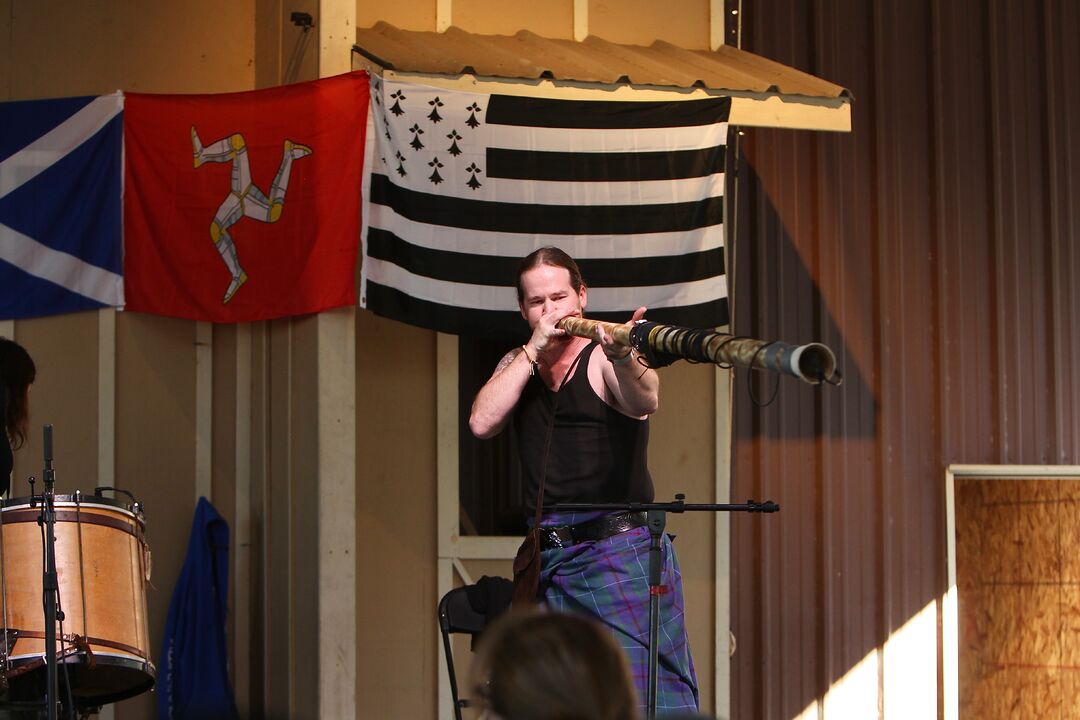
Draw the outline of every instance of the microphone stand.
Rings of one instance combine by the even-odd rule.
[[[675,494],[675,501],[664,503],[558,503],[548,509],[556,511],[646,512],[650,534],[649,567],[648,575],[649,589],[649,650],[647,700],[647,720],[656,719],[659,645],[659,598],[668,591],[661,583],[662,562],[661,543],[666,524],[667,512],[681,513],[690,511],[774,513],[779,511],[779,505],[771,501],[760,503],[753,500],[738,504],[718,503],[697,504],[685,503],[685,494]]]
[[[58,682],[56,625],[58,618],[58,583],[55,559],[55,542],[54,531],[55,521],[53,451],[52,424],[44,425],[44,484],[42,498],[42,516],[38,522],[43,524],[45,540],[45,561],[43,579],[45,622],[45,658],[47,678],[46,691],[47,719],[57,720]]]

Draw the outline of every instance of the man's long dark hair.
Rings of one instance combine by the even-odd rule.
[[[551,246],[545,246],[536,250],[524,258],[519,265],[517,279],[517,292],[519,305],[524,303],[524,291],[522,283],[522,277],[524,273],[534,268],[544,265],[565,268],[569,271],[571,285],[575,292],[579,291],[584,284],[580,270],[576,262],[564,251],[557,247]]]
[[[15,342],[0,336],[0,407],[3,411],[3,422],[5,431],[13,449],[19,449],[25,442],[28,426],[29,414],[27,390],[36,378],[36,366],[27,351]]]

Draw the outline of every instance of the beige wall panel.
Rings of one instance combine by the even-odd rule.
[[[211,453],[212,475],[212,503],[226,520],[235,516],[236,502],[235,494],[236,434],[237,410],[236,397],[238,382],[250,382],[250,377],[238,378],[236,366],[236,325],[213,325],[212,371],[212,446]]]
[[[77,489],[89,494],[97,484],[112,484],[110,477],[105,483],[98,483],[97,410],[98,380],[97,332],[98,328],[97,312],[84,312],[16,322],[15,338],[31,355],[37,369],[37,378],[30,393],[30,425],[26,444],[15,455],[11,497],[29,496],[28,475],[37,478],[36,492],[43,490],[43,424],[53,424],[55,480],[57,493],[70,493]]]
[[[13,42],[12,27],[12,10],[14,0],[0,0],[0,100],[5,100],[11,98],[11,90],[13,59],[11,50]]]
[[[106,93],[119,89],[146,92],[219,92],[249,89],[254,81],[254,0],[220,3],[209,0],[170,3],[131,1],[100,3],[48,1],[14,3],[10,12],[11,42],[2,51],[11,65],[9,99],[24,99]]]
[[[262,717],[267,692],[265,672],[269,650],[275,640],[266,632],[269,626],[267,593],[270,578],[268,569],[269,563],[268,536],[270,492],[269,475],[271,463],[270,416],[271,407],[270,380],[270,322],[252,323],[251,409],[251,480],[250,525],[251,539],[250,558],[251,605],[248,616],[242,619],[248,624],[246,630],[251,641],[248,657],[238,658],[237,662],[248,662],[250,670],[250,683],[247,696],[238,700],[239,707],[249,707],[251,717]]]
[[[292,617],[290,651],[293,712],[288,716],[297,720],[318,720],[319,663],[312,660],[319,656],[318,596],[319,584],[318,530],[318,467],[317,318],[313,316],[292,319],[291,412],[292,421],[288,440],[291,449],[290,492],[290,572],[289,585],[292,591]]]
[[[524,28],[544,37],[567,39],[573,39],[573,0],[563,0],[538,3],[533,0],[456,0],[452,6],[452,24],[474,33],[511,35]]]
[[[437,677],[436,567],[435,334],[361,312],[357,313],[356,385],[357,389],[357,584],[358,718],[432,718],[436,712],[435,692]]]
[[[436,27],[436,12],[437,0],[357,0],[357,27],[370,27],[380,21],[384,21],[402,29],[424,31],[434,31]]]
[[[265,585],[261,589],[265,594],[265,624],[261,630],[265,633],[265,654],[258,661],[262,663],[265,686],[265,713],[273,717],[291,717],[292,684],[291,671],[294,653],[292,623],[296,609],[292,604],[290,551],[292,529],[290,525],[292,452],[290,437],[296,419],[293,414],[291,389],[293,329],[290,319],[267,322],[268,330],[268,412],[265,445],[269,463],[266,469],[267,489],[265,497]]]
[[[283,49],[282,36],[286,18],[283,13],[281,0],[256,0],[254,20],[255,24],[255,88],[263,88],[280,84],[283,70]]]
[[[211,502],[229,525],[229,553],[230,571],[228,601],[228,615],[226,623],[227,644],[230,660],[230,671],[232,678],[236,675],[235,632],[237,617],[235,602],[236,587],[233,575],[237,550],[236,531],[236,484],[235,480],[236,460],[236,400],[237,378],[235,353],[236,349],[236,325],[213,325],[212,368],[212,393]]]
[[[710,49],[709,0],[672,0],[664,3],[653,0],[590,0],[588,14],[588,33],[615,42],[650,46],[655,40],[662,40],[691,49]]]
[[[676,493],[685,493],[687,502],[706,503],[715,502],[715,421],[714,417],[715,371],[712,365],[679,362],[660,370],[661,383],[660,406],[651,423],[649,462],[658,502],[671,501]],[[677,536],[675,547],[683,577],[688,633],[699,683],[701,708],[711,708],[713,693],[715,519],[709,511],[667,515],[667,531]]]
[[[116,485],[131,491],[145,504],[147,533],[153,555],[153,578],[147,595],[152,657],[158,665],[168,604],[185,555],[194,511],[195,341],[194,322],[162,318],[136,313],[121,313],[117,315]],[[154,717],[156,696],[148,693],[116,705],[118,720]]]
[[[251,89],[254,78],[254,0],[233,0],[224,3],[211,0],[196,0],[192,2],[145,2],[141,0],[126,0],[124,10],[127,19],[123,37],[132,36],[128,50],[124,54],[124,82],[120,88],[132,91],[194,93],[241,91]]]
[[[11,42],[0,45],[0,50],[11,65],[9,99],[28,99],[114,92],[123,80],[124,56],[120,51],[125,9],[116,3],[88,3],[48,1],[40,2],[9,2]]]

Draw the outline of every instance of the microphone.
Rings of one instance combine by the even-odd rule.
[[[44,450],[44,459],[46,469],[52,469],[53,457],[53,427],[50,423],[43,426]]]
[[[53,467],[53,427],[50,423],[43,426],[44,436],[44,493],[51,494],[53,486],[55,475]]]

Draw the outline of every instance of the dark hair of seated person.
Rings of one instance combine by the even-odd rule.
[[[637,697],[626,657],[609,633],[599,623],[582,616],[531,609],[511,611],[499,618],[484,634],[474,664],[473,675],[482,704],[500,720],[635,720],[639,718]]]
[[[29,415],[27,390],[36,378],[36,368],[32,359],[25,349],[15,342],[4,337],[0,337],[0,406],[3,416],[3,426],[13,449],[18,449],[25,443]]]
[[[20,448],[25,443],[28,426],[29,412],[29,388],[36,378],[36,367],[26,350],[14,341],[0,336],[0,416],[3,429],[0,439],[0,495],[7,492],[14,462],[13,451]]]

